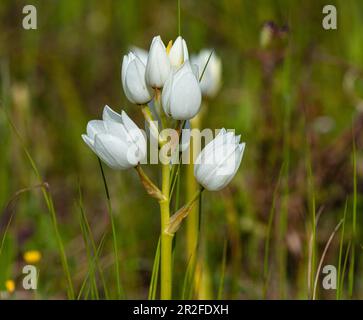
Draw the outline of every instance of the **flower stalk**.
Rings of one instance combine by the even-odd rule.
[[[170,200],[169,196],[170,188],[170,175],[169,164],[162,164],[162,193],[165,199],[159,201],[161,218],[161,300],[168,300],[172,298],[172,247],[173,235],[165,231],[169,223],[170,217]]]
[[[198,237],[198,228],[199,224],[198,209],[198,203],[191,208],[191,209],[186,220],[187,247],[187,259],[190,259],[193,255],[197,245]],[[190,145],[189,149],[190,155],[190,162],[187,166],[186,171],[186,185],[187,183],[186,195],[187,201],[191,201],[198,190],[198,184],[194,176],[194,164],[193,166],[195,156],[194,154],[194,150],[198,150],[198,141],[191,136],[190,139]],[[191,129],[200,127],[200,119],[199,115],[191,120]]]

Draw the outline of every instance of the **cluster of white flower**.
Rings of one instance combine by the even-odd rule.
[[[209,50],[205,49],[190,59],[186,42],[180,35],[173,44],[171,40],[166,48],[160,36],[156,36],[152,40],[149,52],[136,48],[123,57],[121,73],[122,85],[127,99],[132,103],[144,107],[152,101],[158,99],[160,110],[167,118],[181,122],[191,119],[197,115],[201,107],[202,96],[213,97],[219,89],[221,80],[221,61]],[[109,166],[115,169],[125,169],[137,166],[146,155],[147,151],[146,137],[131,119],[122,111],[120,115],[106,106],[103,113],[103,120],[91,120],[87,126],[87,134],[82,136],[87,145]],[[219,135],[205,147],[198,157],[195,167],[195,177],[202,186],[209,190],[220,190],[228,184],[235,174],[241,162],[245,144],[239,143],[240,137],[235,137],[234,133],[228,133],[223,129]],[[213,161],[209,160],[213,157]]]

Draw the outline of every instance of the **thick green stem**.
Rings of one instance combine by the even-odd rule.
[[[162,164],[162,192],[165,197],[164,200],[159,201],[160,206],[161,220],[161,299],[168,300],[172,298],[172,242],[173,236],[167,233],[166,229],[168,225],[170,217],[170,201],[169,197],[170,181],[170,175],[169,164]]]

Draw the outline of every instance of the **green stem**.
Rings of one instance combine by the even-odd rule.
[[[118,298],[121,298],[121,291],[122,293],[121,286],[120,277],[119,270],[120,272],[119,263],[118,249],[117,242],[117,237],[115,223],[113,215],[112,207],[108,188],[107,183],[102,164],[100,159],[98,158],[100,168],[104,184],[106,194],[107,202],[108,212],[110,216],[112,230],[113,246],[115,262],[115,267],[116,281]]]
[[[172,298],[172,242],[173,236],[165,232],[169,222],[170,216],[170,201],[169,197],[170,187],[170,175],[169,164],[162,164],[162,192],[165,197],[164,200],[159,201],[160,206],[161,220],[161,300],[168,300]]]
[[[178,34],[180,37],[181,33],[181,11],[180,0],[178,0]]]
[[[198,205],[195,205],[190,211],[186,220],[187,245],[187,249],[186,253],[187,255],[187,259],[190,259],[194,254],[197,245],[198,237],[198,229],[199,224],[198,209]],[[191,162],[187,165],[186,172],[186,182],[187,186],[186,191],[186,199],[188,202],[192,200],[197,192],[199,191],[199,186],[194,176],[194,151],[198,149],[198,145],[199,141],[192,136],[191,135],[190,140],[189,150],[190,154],[189,161]],[[191,129],[200,127],[200,120],[198,116],[191,121]]]
[[[167,120],[166,115],[162,107],[161,98],[161,91],[159,88],[155,88],[155,95],[154,100],[155,108],[159,116],[161,121],[162,129],[168,128],[167,127]]]

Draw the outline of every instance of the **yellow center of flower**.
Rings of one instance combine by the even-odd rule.
[[[41,259],[41,253],[39,251],[35,250],[28,250],[30,251],[26,251],[23,256],[24,259],[27,263],[32,264],[38,263]]]
[[[15,282],[12,280],[7,280],[5,283],[6,290],[10,293],[13,293],[15,290]]]
[[[168,55],[170,51],[173,44],[173,42],[174,41],[170,40],[166,48],[166,52]]]

